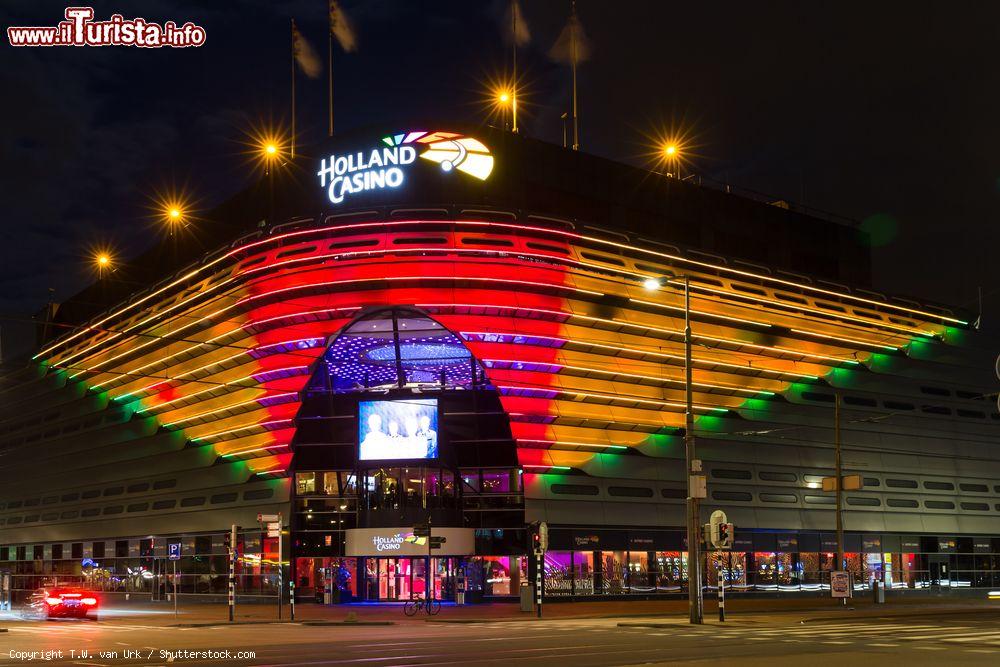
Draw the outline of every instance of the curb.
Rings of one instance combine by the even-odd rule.
[[[310,626],[388,626],[397,624],[393,621],[305,621],[300,624]]]
[[[206,627],[220,627],[242,625],[286,624],[290,624],[294,622],[283,620],[262,620],[258,621],[252,620],[243,620],[230,622],[226,621],[218,622],[209,622],[183,623],[175,624],[169,627],[193,628]],[[299,622],[294,623],[299,624]]]

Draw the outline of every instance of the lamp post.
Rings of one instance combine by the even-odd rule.
[[[680,150],[676,143],[668,143],[662,146],[662,158],[667,164],[668,170],[668,176],[671,175],[676,178],[680,179]]]
[[[683,281],[684,291],[684,313],[685,323],[684,334],[685,356],[685,466],[687,481],[686,516],[686,531],[688,550],[688,581],[689,621],[693,624],[703,624],[703,608],[700,541],[701,537],[699,500],[702,496],[700,481],[701,463],[696,457],[696,445],[694,433],[692,362],[692,335],[690,319],[690,280],[687,275],[679,276],[668,274],[666,282]],[[644,281],[644,287],[649,290],[658,290],[661,286],[661,282],[654,278],[649,278]]]
[[[268,200],[267,225],[274,225],[274,174],[275,164],[280,157],[278,145],[272,140],[266,140],[260,149],[263,162],[265,166],[265,174],[268,179]]]

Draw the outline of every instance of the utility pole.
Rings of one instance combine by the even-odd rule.
[[[684,337],[685,345],[685,385],[686,401],[685,424],[685,456],[688,481],[687,514],[689,619],[691,624],[703,624],[703,601],[701,581],[700,521],[699,500],[702,491],[696,488],[696,478],[700,478],[701,466],[696,458],[693,408],[692,337],[690,314],[690,278],[684,275],[684,301],[685,323]]]
[[[235,603],[235,566],[237,555],[237,525],[232,523],[230,535],[229,562],[228,591],[228,610],[230,623],[234,621]]]
[[[840,428],[841,420],[840,414],[841,408],[841,395],[839,390],[835,390],[834,421],[835,470],[836,488],[836,530],[837,548],[835,570],[840,570],[844,568],[844,549],[842,503],[843,480],[842,467],[841,436]],[[843,604],[847,605],[847,599],[843,597]]]

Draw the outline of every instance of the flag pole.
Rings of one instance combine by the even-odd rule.
[[[333,37],[332,30],[328,30],[328,97],[329,123],[328,136],[332,137],[334,129],[333,94],[333,72],[332,63],[333,45]]]
[[[576,41],[577,37],[575,0],[573,0],[572,5],[571,30],[571,54],[572,76],[572,87],[573,101],[572,105],[573,117],[573,142],[572,149],[575,151],[579,150],[578,123],[577,90],[577,46]]]
[[[295,36],[296,29],[294,19],[291,20],[292,40],[291,77],[291,129],[290,156],[293,160],[295,156],[296,130],[296,92],[295,87],[296,81],[296,62],[295,55],[296,51]]]
[[[516,134],[518,130],[517,123],[517,59],[516,55],[517,49],[517,32],[516,23],[518,8],[516,4],[518,0],[511,0],[511,17],[512,21],[511,25],[512,31],[511,37],[512,43],[513,67],[512,94],[512,131]]]

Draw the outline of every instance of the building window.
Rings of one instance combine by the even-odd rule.
[[[672,499],[686,499],[687,493],[685,489],[675,488],[661,488],[661,494],[663,498]]]
[[[650,498],[654,496],[652,488],[642,487],[632,487],[612,486],[608,488],[608,493],[610,496],[625,497],[633,497]]]
[[[52,560],[61,560],[63,557],[63,544],[53,544],[52,547]]]
[[[722,469],[712,469],[712,476],[715,478],[748,480],[753,478],[750,471],[744,470]]]
[[[143,512],[148,511],[149,507],[149,503],[134,503],[128,505],[127,510],[130,513],[139,512]]]
[[[806,504],[835,504],[835,498],[832,496],[825,496],[807,495],[803,497]]]
[[[594,496],[599,495],[599,488],[593,485],[575,484],[551,484],[551,490],[553,494],[564,495],[587,495]]]
[[[105,515],[113,515],[122,513],[124,510],[124,506],[120,505],[115,506],[109,506],[104,508],[103,513]]]
[[[83,556],[83,543],[71,543],[71,558],[76,559],[81,559]]]
[[[863,477],[863,485],[866,487],[876,487],[881,485],[881,481],[877,478],[869,477]]]
[[[786,472],[760,471],[758,474],[759,479],[766,481],[791,482],[797,482],[797,474]]]
[[[760,493],[759,498],[762,502],[781,503],[796,503],[799,499],[793,494]]]
[[[989,489],[987,485],[985,484],[959,483],[960,490],[966,492],[987,493]]]
[[[877,506],[881,505],[881,501],[877,498],[871,497],[860,497],[848,496],[846,500],[848,505],[861,506]]]
[[[121,495],[124,491],[124,487],[119,486],[117,487],[111,487],[104,490],[103,494],[105,497],[110,496]]]
[[[953,502],[943,501],[929,500],[925,500],[924,503],[925,507],[929,509],[952,510],[956,507]]]
[[[129,545],[128,540],[117,540],[115,543],[115,557],[121,558],[128,557],[129,553]]]
[[[877,403],[874,399],[848,395],[843,396],[843,400],[846,405],[869,407],[877,407]]]
[[[305,473],[296,473],[296,495],[302,495],[312,494],[316,493],[316,472],[307,472]]]
[[[916,500],[900,498],[890,498],[886,500],[888,507],[907,508],[915,508],[919,505]]]
[[[712,496],[714,500],[737,501],[744,502],[748,502],[752,500],[752,495],[747,492],[725,491],[713,491]]]
[[[150,487],[150,483],[146,482],[129,485],[127,488],[127,493],[135,493],[148,491]]]
[[[205,504],[205,497],[191,497],[185,498],[181,500],[181,507],[186,507],[199,506]]]
[[[100,508],[86,508],[81,511],[81,517],[91,517],[96,516],[100,514]]]
[[[988,511],[989,507],[988,503],[962,502],[960,505],[962,510],[979,511]]]
[[[948,482],[930,481],[924,481],[923,485],[925,489],[932,490],[942,490],[953,491],[955,487],[953,483]]]
[[[896,488],[917,488],[918,484],[915,480],[887,478],[885,482],[887,487]]]
[[[92,490],[88,490],[81,493],[81,499],[90,499],[95,498],[100,496],[100,489],[93,489]]]
[[[176,503],[176,499],[170,499],[166,500],[159,500],[152,503],[152,510],[160,510],[171,509],[175,507]]]
[[[274,494],[274,490],[271,488],[267,488],[263,489],[258,489],[245,491],[243,494],[244,501],[270,499]]]
[[[177,481],[176,479],[168,479],[164,480],[160,480],[153,482],[152,488],[155,490],[160,490],[172,488],[176,487]]]
[[[211,504],[220,504],[232,502],[236,501],[238,496],[237,492],[229,492],[225,493],[212,495],[210,500]]]

